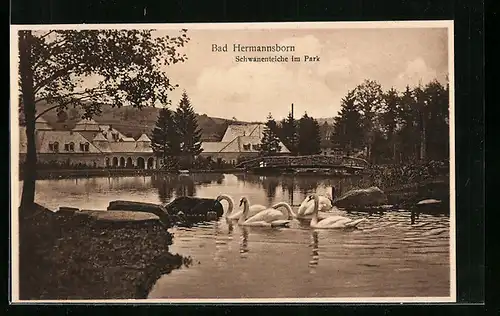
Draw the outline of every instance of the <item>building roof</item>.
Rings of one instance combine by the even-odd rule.
[[[99,124],[92,119],[86,120],[88,119],[83,119],[81,120],[75,124],[75,127],[71,130],[76,131],[100,131]]]
[[[42,117],[40,117],[36,120],[35,125],[35,129],[38,130],[54,130],[54,128]]]
[[[221,151],[228,143],[229,142],[202,142],[201,145],[202,151],[208,153],[216,153]]]
[[[136,141],[139,142],[151,142],[151,140],[147,135],[143,133]]]
[[[121,140],[127,137],[119,131],[114,128],[110,125],[99,125],[100,130],[101,130],[104,137],[108,139],[113,140],[111,134],[115,134],[118,135],[118,140]]]
[[[219,153],[223,152],[228,153],[255,153],[260,151],[255,145],[260,145],[263,134],[265,128],[265,124],[233,124],[228,126],[228,127],[221,142],[202,142],[202,148],[204,153]],[[280,142],[281,149],[280,153],[288,153],[290,152],[282,142]]]
[[[98,133],[93,139],[92,141],[97,141],[102,142],[100,141],[106,142],[110,141],[101,133]]]
[[[254,145],[261,145],[261,139],[257,136],[240,136],[235,138],[229,142],[203,142],[202,145],[203,152],[208,153],[258,153],[260,149]],[[280,142],[281,149],[280,153],[289,153],[289,150]]]
[[[263,133],[265,126],[264,124],[232,124],[228,126],[228,127],[221,141],[224,142],[229,142],[240,136],[257,136],[260,140],[263,136]]]
[[[132,137],[125,137],[120,139],[122,140],[120,141],[127,142],[135,142],[135,139]]]
[[[37,153],[54,153],[49,149],[49,145],[58,142],[59,144],[59,153],[65,153],[64,145],[70,143],[74,143],[74,153],[100,153],[101,151],[91,143],[84,137],[78,132],[56,131],[39,131],[36,136],[37,140]],[[80,144],[82,143],[89,143],[89,151],[87,152],[81,151]]]

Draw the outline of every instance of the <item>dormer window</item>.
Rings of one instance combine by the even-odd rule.
[[[252,145],[249,144],[244,144],[243,147],[244,150],[250,150],[250,146]]]
[[[84,145],[84,151],[87,152],[89,151],[89,144],[87,141]]]
[[[70,151],[74,152],[75,150],[75,144],[72,142],[70,142],[69,145],[69,151]]]
[[[55,143],[49,144],[49,149],[54,152],[59,152],[59,143],[57,142],[53,142]]]

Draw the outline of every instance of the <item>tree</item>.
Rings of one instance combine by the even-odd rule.
[[[291,111],[287,117],[281,121],[280,137],[285,145],[290,151],[293,155],[297,154],[298,137],[297,128],[297,123],[293,116]]]
[[[177,169],[178,165],[178,157],[180,153],[180,145],[178,132],[174,117],[174,113],[168,108],[161,109],[155,126],[152,133],[151,146],[156,156],[162,160],[164,166],[168,169]]]
[[[376,116],[382,105],[383,95],[382,87],[378,82],[371,80],[364,80],[362,84],[358,85],[355,89],[355,98],[357,107],[362,117],[362,125],[364,133],[364,141],[367,146],[368,144],[368,157],[370,160],[373,137],[375,130],[379,128],[377,124]]]
[[[265,156],[277,154],[281,151],[281,147],[279,138],[277,134],[278,127],[276,122],[270,112],[267,118],[266,126],[263,131],[263,136],[261,142],[261,146],[260,153]]]
[[[109,103],[117,107],[128,105],[139,108],[169,103],[167,95],[178,85],[173,85],[162,67],[184,61],[187,57],[178,50],[189,41],[185,28],[178,37],[161,37],[153,35],[153,30],[59,30],[38,31],[24,30],[18,32],[19,62],[19,81],[21,105],[26,127],[27,147],[21,208],[27,210],[34,202],[37,157],[35,143],[35,120],[50,110],[64,111],[70,106],[83,108],[83,118],[88,118],[100,113],[101,104]],[[96,79],[93,87],[80,88],[83,78],[90,76]],[[53,106],[37,114],[37,105],[44,102]]]
[[[191,166],[194,157],[200,154],[202,150],[201,145],[201,131],[198,127],[196,116],[187,94],[184,90],[175,114],[175,121],[179,137],[180,145],[180,154],[186,160],[182,161],[188,166]]]
[[[383,99],[382,112],[380,115],[382,129],[385,134],[386,139],[388,147],[392,153],[392,159],[396,162],[396,133],[399,126],[401,125],[399,121],[400,117],[400,98],[397,91],[393,87],[390,90],[383,94]]]
[[[313,117],[309,117],[306,112],[299,121],[298,126],[298,153],[302,155],[311,155],[318,154],[321,150],[321,141],[320,128],[318,123]]]
[[[332,136],[332,142],[336,145],[338,145],[349,155],[352,150],[361,148],[364,143],[363,121],[356,104],[355,91],[348,91],[347,95],[341,100],[341,109],[334,121],[334,132]]]

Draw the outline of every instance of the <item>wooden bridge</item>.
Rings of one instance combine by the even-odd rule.
[[[245,161],[238,164],[237,167],[247,170],[257,171],[276,170],[323,169],[328,169],[336,171],[354,172],[363,170],[368,166],[368,162],[366,160],[359,158],[345,156],[329,155],[311,155],[307,156],[269,156],[261,157]]]

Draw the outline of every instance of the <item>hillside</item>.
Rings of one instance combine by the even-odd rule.
[[[160,109],[150,107],[140,110],[130,107],[115,108],[107,104],[103,104],[101,108],[103,112],[98,116],[94,116],[94,120],[100,124],[105,125],[110,125],[118,130],[127,136],[137,138],[143,133],[150,134],[156,122]],[[211,117],[205,114],[198,114],[197,118],[198,124],[202,132],[202,141],[220,141],[229,123],[234,123],[235,121],[227,119]],[[43,118],[48,121],[51,126],[58,130],[71,130],[81,118],[83,112],[80,109],[70,108],[59,115],[55,110],[50,111],[43,115]],[[333,118],[318,118],[318,122],[322,125],[325,121],[329,124],[333,124]],[[51,106],[47,104],[36,105],[39,113]],[[248,122],[239,121],[235,123],[246,123]]]
[[[150,134],[156,122],[160,109],[150,107],[140,110],[130,107],[115,108],[105,103],[102,107],[102,111],[101,115],[92,117],[98,124],[110,125],[124,134],[135,138],[139,137],[142,133]],[[197,116],[198,125],[202,131],[202,141],[219,141],[222,137],[230,120],[219,118],[213,118],[205,114]],[[51,126],[58,130],[71,130],[81,118],[82,114],[80,109],[70,108],[60,115],[55,110],[50,111],[43,115],[43,118],[48,121]],[[38,113],[50,107],[47,104],[37,105]]]

